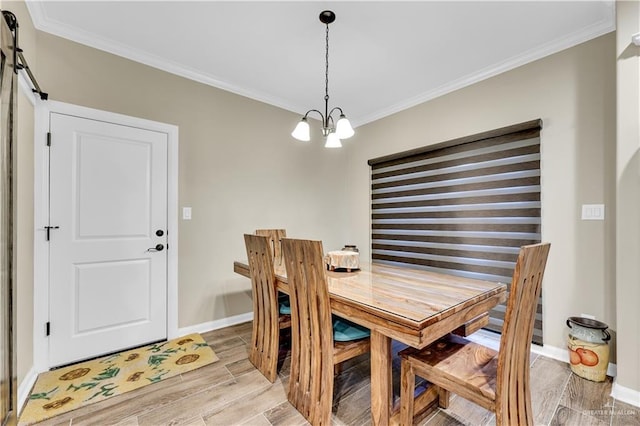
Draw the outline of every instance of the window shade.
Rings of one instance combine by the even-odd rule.
[[[519,124],[418,149],[370,160],[371,172],[372,260],[379,263],[408,265],[412,267],[468,277],[510,284],[520,246],[540,242],[541,237],[540,160],[540,137],[541,119]],[[500,304],[491,313],[488,328],[495,331],[501,331],[506,306]],[[542,301],[539,299],[533,341],[542,345]]]

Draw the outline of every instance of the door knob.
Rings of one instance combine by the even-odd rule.
[[[159,229],[155,232],[156,236],[160,237],[164,235],[164,231],[161,229]]]
[[[157,244],[156,246],[147,250],[149,252],[158,252],[163,250],[164,249],[164,245],[162,244]]]

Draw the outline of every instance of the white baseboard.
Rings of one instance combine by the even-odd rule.
[[[614,382],[612,387],[611,396],[617,400],[640,408],[640,391],[635,390],[619,385],[614,377]]]
[[[253,319],[253,312],[246,313],[217,320],[177,329],[177,336],[169,336],[170,339],[193,333],[201,333],[226,327],[250,321]]]
[[[18,415],[20,414],[38,377],[38,373],[33,366],[25,376],[18,387],[17,394],[18,403],[17,407]]]
[[[531,349],[532,352],[543,356],[561,361],[569,364],[569,356],[566,348],[559,348],[552,346],[548,345],[544,345],[532,344]]]

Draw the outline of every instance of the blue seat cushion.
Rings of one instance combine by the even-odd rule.
[[[279,293],[278,295],[279,313],[282,314],[290,315],[291,313],[290,300],[288,295],[283,293]]]
[[[354,323],[342,318],[333,315],[333,331],[334,341],[343,342],[361,339],[370,336],[370,330],[367,328]]]

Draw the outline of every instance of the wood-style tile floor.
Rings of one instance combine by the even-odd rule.
[[[48,420],[38,425],[239,425],[303,425],[308,423],[287,401],[286,395],[289,367],[289,350],[283,346],[280,357],[279,378],[272,385],[247,360],[247,346],[251,336],[251,322],[202,334],[221,360],[216,363]],[[537,425],[608,425],[615,426],[640,425],[640,409],[610,398],[612,382],[610,378],[602,383],[591,382],[572,374],[567,364],[541,356],[531,355],[532,402]],[[370,425],[370,404],[369,355],[346,362],[335,384],[333,423],[337,425]],[[495,425],[494,414],[453,395],[448,410],[435,409],[417,424],[424,425]],[[394,394],[398,395],[399,360],[394,361]],[[402,345],[394,345],[394,350],[401,350]]]

